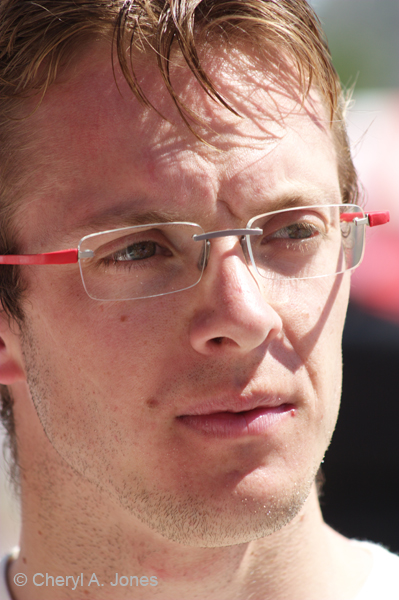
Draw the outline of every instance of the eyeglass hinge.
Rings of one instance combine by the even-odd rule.
[[[78,252],[78,259],[94,258],[94,251],[90,250],[84,250]]]
[[[366,216],[362,218],[356,218],[355,217],[354,222],[356,226],[361,225],[369,225],[369,221],[368,216]]]

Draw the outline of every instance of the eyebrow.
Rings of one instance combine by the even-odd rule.
[[[89,227],[107,227],[111,224],[120,225],[141,225],[162,222],[171,222],[188,221],[192,222],[192,219],[188,219],[182,218],[181,212],[178,213],[171,209],[148,211],[142,211],[138,210],[131,204],[125,204],[119,207],[112,207],[89,219],[83,224],[78,226],[80,230]],[[281,193],[277,193],[274,198],[267,195],[254,199],[253,204],[255,210],[257,205],[267,212],[272,212],[280,210],[304,206],[322,204],[333,204],[342,199],[335,199],[319,188],[308,186],[301,190],[289,191]],[[270,206],[264,208],[260,206],[262,203]],[[252,217],[249,216],[247,221]]]
[[[181,214],[170,209],[140,211],[137,207],[138,202],[134,200],[120,205],[110,207],[100,213],[91,215],[78,223],[68,232],[68,239],[80,239],[90,234],[115,229],[132,226],[159,223],[182,222],[195,222],[191,219],[184,219]],[[245,224],[252,218],[257,215],[296,207],[323,204],[337,203],[341,201],[326,196],[325,191],[311,187],[307,187],[302,190],[278,194],[273,198],[266,194],[263,202],[265,206],[261,206],[262,200],[259,196],[253,203],[253,211],[249,214]],[[145,204],[146,200],[141,203]]]
[[[304,206],[338,204],[342,202],[341,193],[337,198],[334,193],[327,194],[326,190],[322,190],[315,186],[308,186],[297,191],[287,192],[279,194],[273,199],[269,199],[274,207],[266,212],[271,212]]]
[[[112,207],[77,224],[73,229],[73,235],[85,236],[92,233],[115,229],[126,226],[144,225],[154,223],[166,223],[178,221],[182,221],[181,215],[169,210],[163,211],[138,211],[125,205],[121,207]]]

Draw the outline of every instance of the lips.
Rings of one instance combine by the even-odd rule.
[[[262,394],[236,395],[231,394],[223,397],[202,402],[196,402],[184,412],[184,416],[195,415],[204,415],[222,412],[240,413],[253,410],[260,407],[269,408],[278,407],[287,401],[284,395],[277,394],[269,395]]]
[[[289,416],[294,417],[296,413],[296,408],[294,404],[279,396],[265,397],[252,397],[239,397],[207,402],[191,408],[185,414],[177,416],[177,421],[183,426],[199,433],[209,436],[233,438],[233,437],[265,435],[269,430],[279,424]]]

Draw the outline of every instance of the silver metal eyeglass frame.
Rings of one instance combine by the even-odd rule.
[[[253,223],[262,218],[291,211],[309,210],[319,208],[347,207],[349,211],[340,213],[340,220],[352,223],[356,226],[375,226],[387,223],[390,217],[388,211],[377,211],[365,213],[362,208],[356,205],[344,204],[336,204],[334,205],[314,205],[294,207],[270,212],[255,216],[249,220],[246,228],[218,230],[209,232],[204,232],[201,226],[195,223],[183,222],[174,222],[152,223],[104,231],[84,236],[80,241],[77,248],[47,253],[22,255],[0,255],[0,265],[55,265],[70,264],[79,262],[83,286],[90,297],[99,300],[120,300],[141,299],[165,295],[188,289],[198,284],[208,263],[210,249],[210,240],[224,237],[235,236],[239,238],[245,257],[248,266],[252,266],[260,275],[251,247],[250,237],[263,235],[263,228],[252,227]],[[97,298],[90,294],[86,286],[81,262],[94,257],[94,251],[90,249],[81,249],[82,244],[96,236],[110,234],[148,227],[152,228],[157,227],[173,226],[174,225],[184,225],[198,228],[202,233],[191,235],[194,242],[205,242],[204,252],[198,280],[187,287],[172,290],[158,294],[152,294],[144,296],[128,298]],[[361,258],[354,267],[346,268],[342,272],[356,267],[361,262]],[[358,212],[349,212],[355,208]],[[323,277],[329,275],[320,275],[316,277]],[[306,277],[299,277],[298,279],[306,279]],[[330,275],[337,275],[337,272]]]

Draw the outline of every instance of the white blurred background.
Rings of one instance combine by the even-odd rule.
[[[0,460],[0,557],[9,552],[12,547],[18,544],[19,520],[19,504],[16,500],[6,474],[6,468],[3,451]],[[1,448],[3,448],[4,432],[0,426],[0,438]]]

